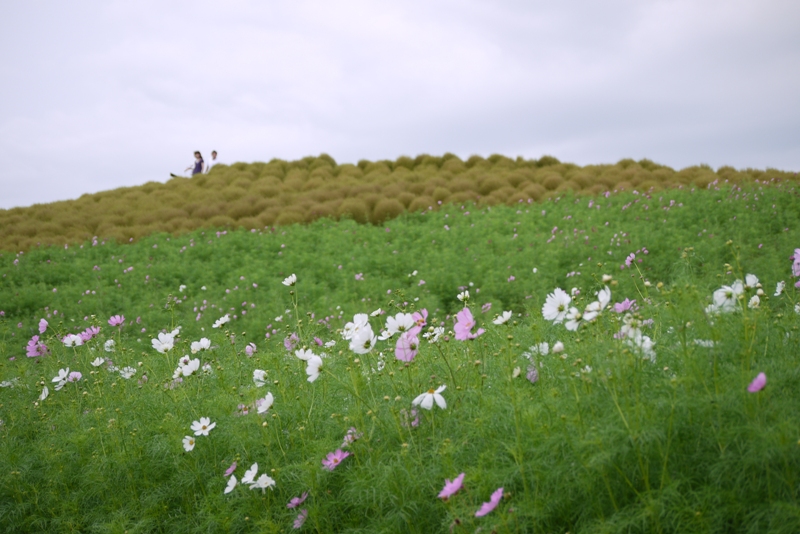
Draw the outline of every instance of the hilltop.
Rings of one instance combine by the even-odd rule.
[[[547,156],[537,159],[472,156],[465,161],[450,153],[439,157],[425,155],[378,161],[361,160],[356,164],[339,164],[327,154],[293,161],[274,159],[268,163],[242,163],[215,166],[209,174],[190,178],[174,178],[165,183],[155,182],[82,196],[78,199],[0,211],[0,250],[21,251],[40,245],[62,245],[96,239],[129,242],[161,231],[177,235],[201,228],[242,228],[251,229],[310,222],[320,218],[351,218],[357,222],[379,224],[402,213],[437,209],[443,204],[474,202],[480,206],[536,202],[569,192],[586,195],[637,190],[651,193],[666,188],[705,187],[715,182],[734,183],[796,181],[796,174],[772,169],[760,170],[723,167],[715,171],[706,164],[677,170],[646,160],[623,159],[615,164],[579,166]]]

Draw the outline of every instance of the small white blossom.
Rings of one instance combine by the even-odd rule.
[[[293,273],[288,277],[284,279],[282,283],[286,286],[288,287],[293,286],[296,284],[297,280],[297,276]]]
[[[442,409],[446,409],[447,405],[445,400],[441,394],[446,388],[446,385],[443,385],[436,389],[437,390],[430,389],[426,392],[418,396],[412,401],[412,405],[419,406],[427,410],[431,410],[434,402]]]

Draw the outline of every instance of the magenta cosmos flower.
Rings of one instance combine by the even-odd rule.
[[[125,319],[124,316],[120,315],[114,315],[108,320],[108,324],[111,326],[118,326],[124,324]]]
[[[763,389],[767,383],[767,379],[765,373],[761,372],[757,376],[748,386],[748,392],[753,393],[757,392]]]
[[[287,505],[287,508],[291,509],[296,507],[303,503],[306,499],[308,495],[308,492],[304,492],[300,497],[293,497]]]
[[[452,481],[446,479],[444,487],[438,495],[439,498],[446,500],[459,491],[462,487],[463,480],[465,476],[465,473],[461,473]]]
[[[631,310],[636,310],[635,300],[632,301],[627,298],[625,300],[619,303],[614,304],[613,308],[616,313],[622,313]]]
[[[303,509],[300,513],[295,520],[293,524],[293,529],[299,529],[302,527],[306,520],[308,515],[308,511],[307,509]]]
[[[39,341],[39,336],[34,335],[28,343],[26,349],[26,355],[29,357],[35,357],[42,356],[47,354],[48,350],[47,346],[43,343]]]
[[[43,318],[42,318],[39,323],[39,333],[44,333],[46,330],[48,326],[48,322]]]
[[[323,467],[329,470],[329,471],[333,471],[339,464],[344,459],[350,455],[350,452],[345,452],[338,448],[335,452],[328,453],[326,458],[322,460]]]
[[[502,498],[503,494],[503,489],[504,488],[500,487],[492,494],[488,502],[484,502],[479,510],[475,512],[475,517],[481,517],[486,515],[495,509],[499,503]]]
[[[419,338],[411,331],[402,334],[398,339],[395,351],[395,355],[398,360],[405,362],[411,362],[418,353],[419,343]]]
[[[468,308],[465,308],[456,314],[456,323],[454,327],[456,341],[457,339],[462,341],[476,338],[484,333],[484,329],[480,328],[474,333],[470,332],[474,328],[476,324],[471,312]]]

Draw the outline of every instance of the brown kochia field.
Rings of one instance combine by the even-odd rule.
[[[94,238],[127,241],[157,232],[178,234],[204,227],[253,228],[307,222],[323,217],[338,218],[349,217],[359,222],[379,224],[404,212],[436,209],[440,204],[471,202],[483,205],[530,203],[569,191],[589,195],[636,189],[644,192],[676,187],[705,188],[716,181],[731,183],[796,180],[796,173],[774,170],[720,168],[716,172],[707,165],[689,167],[679,171],[650,161],[625,159],[613,164],[580,166],[562,162],[550,156],[530,160],[493,155],[486,159],[475,155],[464,161],[451,153],[440,157],[424,155],[372,162],[363,159],[356,164],[339,164],[327,154],[289,162],[275,159],[267,163],[239,163],[215,166],[210,174],[189,178],[174,178],[165,183],[150,182],[143,185],[84,195],[78,199],[0,211],[0,249],[18,251],[39,245],[73,243]]]

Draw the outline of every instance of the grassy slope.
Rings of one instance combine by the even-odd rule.
[[[474,155],[464,162],[454,155],[403,157],[393,160],[340,165],[325,154],[300,160],[215,166],[210,174],[187,178],[174,178],[165,183],[156,182],[88,195],[75,200],[0,211],[0,250],[14,251],[28,250],[40,244],[72,244],[93,238],[129,242],[160,231],[180,235],[194,229],[215,227],[255,229],[316,220],[322,217],[336,218],[347,217],[360,222],[382,223],[406,211],[415,212],[437,208],[441,204],[475,201],[482,206],[525,203],[558,196],[568,191],[594,195],[607,191],[633,191],[655,192],[676,187],[706,187],[712,182],[797,181],[796,173],[724,167],[715,172],[708,166],[694,166],[679,171],[645,160],[637,162],[626,159],[612,165],[577,166],[546,156],[537,160],[511,159],[496,154],[486,159]]]
[[[793,293],[764,301],[763,309],[707,320],[702,311],[714,289],[749,271],[759,275],[769,296],[778,280],[790,280],[789,257],[798,242],[798,199],[794,190],[755,187],[742,190],[680,191],[593,199],[565,197],[522,209],[465,207],[401,217],[380,227],[324,221],[267,232],[148,237],[134,244],[35,249],[23,255],[1,255],[0,380],[19,378],[18,387],[1,389],[0,522],[6,531],[287,531],[296,512],[284,508],[289,498],[310,490],[308,527],[321,531],[446,531],[457,517],[469,532],[480,526],[501,531],[796,531],[800,522],[797,501],[798,464],[797,331]],[[387,368],[376,374],[377,353],[356,358],[334,332],[355,313],[410,303],[408,309],[427,307],[434,325],[460,307],[454,296],[472,281],[473,311],[487,333],[474,342],[427,345],[407,369],[393,358],[393,344],[380,342]],[[620,327],[612,313],[572,334],[541,319],[544,295],[556,286],[580,288],[586,304],[606,272],[617,276],[613,301],[636,297],[658,348],[655,366],[610,336]],[[279,280],[296,271],[302,341],[339,339],[319,381],[307,384],[303,364],[283,349],[283,336],[296,329],[291,297]],[[199,357],[214,368],[211,376],[192,376],[174,390],[166,388],[179,357],[201,336],[211,337],[216,349]],[[237,459],[237,477],[254,461],[276,479],[276,489],[263,494],[240,487],[226,498],[222,472]],[[567,356],[541,358],[539,384],[511,378],[513,367],[528,365],[520,353],[534,342],[564,340]],[[268,369],[276,404],[267,416],[234,416],[238,406],[265,394],[249,380],[255,368]],[[419,428],[402,425],[415,395],[446,382],[447,411],[423,412]],[[130,381],[90,365],[106,337],[118,339],[115,363],[137,367],[139,374]],[[337,447],[352,424],[366,435],[350,447],[353,455],[331,474],[320,469],[320,459]],[[642,301],[643,282],[619,267],[627,254],[647,247],[639,268],[648,280],[667,284],[661,292],[649,288],[650,305]],[[82,329],[93,321],[103,326],[99,340],[74,350],[61,346],[53,335]],[[52,326],[45,335],[53,353],[39,360],[24,358],[24,346],[44,315]],[[192,420],[209,415],[218,427],[185,454],[180,443]],[[161,329],[183,325],[180,345],[165,357],[150,349],[148,340]],[[467,491],[444,503],[435,498],[444,481],[465,470]],[[64,365],[83,372],[85,380],[55,393],[49,381]],[[498,510],[482,520],[472,514],[498,485],[508,494]],[[759,395],[746,394],[745,386],[759,370],[767,373],[770,385]],[[142,321],[117,333],[104,322],[116,312]],[[514,325],[496,327],[488,321],[501,308],[515,311]],[[225,333],[209,328],[222,311],[237,314]],[[50,398],[34,405],[43,381],[51,386]],[[260,348],[251,360],[242,353],[251,340]],[[694,338],[715,340],[712,350],[694,345]],[[489,301],[493,311],[481,315],[479,306]],[[377,332],[384,320],[371,320]]]

